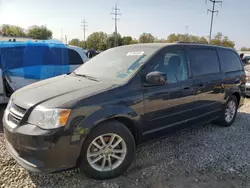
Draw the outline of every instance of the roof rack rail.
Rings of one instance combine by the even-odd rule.
[[[208,43],[202,42],[194,42],[182,41],[178,41],[175,43],[184,43],[197,44],[206,44]]]

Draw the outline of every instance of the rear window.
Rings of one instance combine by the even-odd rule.
[[[193,58],[192,67],[193,76],[196,77],[198,77],[206,75],[216,74],[220,72],[220,68],[219,61],[217,54],[217,52],[213,49],[191,49],[190,51]]]
[[[228,72],[239,71],[243,69],[241,60],[240,59],[238,55],[234,52],[230,50],[223,49],[219,49],[218,52],[219,52],[219,56],[221,61],[221,67],[223,72]]]

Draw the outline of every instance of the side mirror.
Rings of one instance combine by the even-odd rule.
[[[151,72],[147,74],[145,80],[147,84],[154,85],[163,85],[167,83],[166,74],[162,72],[154,71],[155,72]]]

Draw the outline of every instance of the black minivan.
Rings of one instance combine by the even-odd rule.
[[[209,45],[185,43],[155,44],[139,44],[123,46],[107,50],[94,57],[72,73],[41,81],[25,87],[15,92],[9,102],[3,118],[5,139],[8,151],[19,164],[30,171],[41,172],[52,172],[77,167],[89,177],[96,179],[106,179],[118,176],[125,172],[132,162],[136,147],[144,143],[161,138],[175,130],[214,121],[223,126],[229,126],[234,122],[238,107],[243,104],[245,84],[246,80],[243,65],[237,53],[232,49]]]

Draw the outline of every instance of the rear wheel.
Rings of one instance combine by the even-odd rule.
[[[229,99],[224,107],[220,117],[219,122],[218,120],[219,125],[227,127],[232,125],[236,117],[237,114],[238,104],[239,106],[237,98],[236,98],[233,94]]]
[[[87,176],[91,178],[98,179],[108,179],[113,178],[120,175],[124,173],[131,164],[133,160],[135,151],[135,141],[133,136],[127,127],[121,123],[117,121],[107,121],[99,125],[92,130],[86,139],[83,145],[80,164],[80,170]]]

